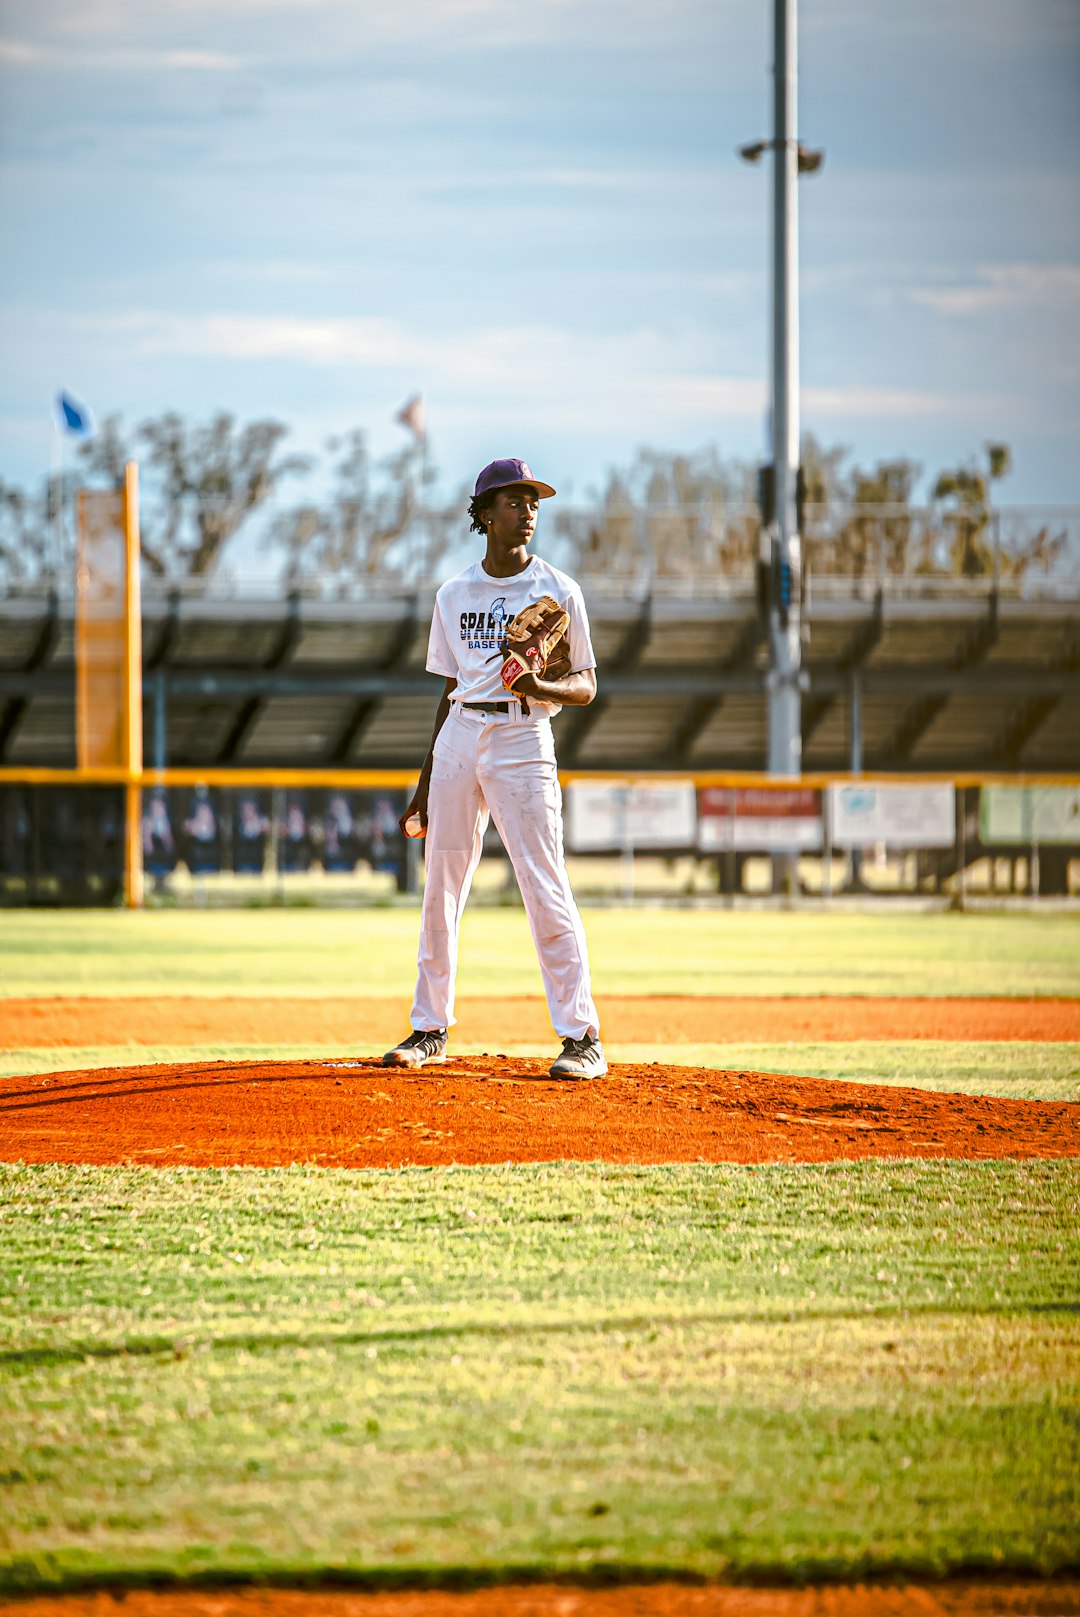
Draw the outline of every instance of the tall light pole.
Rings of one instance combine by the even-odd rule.
[[[801,773],[801,539],[798,529],[796,488],[798,475],[800,431],[799,398],[798,221],[797,176],[820,168],[823,154],[804,149],[797,140],[797,0],[774,0],[773,139],[742,147],[740,155],[756,163],[767,149],[772,153],[773,223],[771,473],[772,510],[764,512],[768,550],[768,620],[770,659],[768,678],[768,772],[795,777]]]
[[[795,485],[799,460],[800,421],[799,404],[798,245],[796,108],[797,65],[796,0],[774,0],[773,274],[772,437],[779,575],[773,587],[769,621],[771,658],[768,680],[768,772],[796,776],[801,772],[801,635],[799,589],[801,540],[797,531]]]

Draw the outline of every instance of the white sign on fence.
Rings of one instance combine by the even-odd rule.
[[[893,849],[943,847],[952,846],[955,839],[955,789],[952,784],[908,785],[868,783],[864,784],[836,784],[829,787],[829,807],[832,845],[841,848],[867,848],[880,844]]]
[[[569,784],[566,795],[567,844],[575,852],[660,848],[693,848],[696,838],[696,805],[693,781],[668,781],[613,783],[582,781]]]
[[[1080,787],[1060,786],[1025,787],[1021,786],[990,786],[982,789],[980,795],[980,838],[986,845],[1007,844],[1080,845]]]

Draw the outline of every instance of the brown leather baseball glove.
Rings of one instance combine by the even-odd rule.
[[[544,596],[517,614],[506,627],[501,644],[504,660],[501,671],[502,684],[510,691],[528,674],[554,679],[564,677],[571,672],[568,637],[569,615],[551,596]]]

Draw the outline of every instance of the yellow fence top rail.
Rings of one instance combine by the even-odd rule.
[[[92,769],[0,766],[0,785],[57,786],[138,786],[144,789],[201,785],[224,788],[298,789],[302,788],[369,789],[413,788],[418,778],[419,769],[290,769],[274,768],[180,767],[132,772],[119,768]],[[916,773],[817,771],[795,776],[779,776],[760,771],[612,771],[560,770],[563,785],[585,782],[623,786],[676,780],[692,782],[695,787],[822,788],[835,784],[952,784],[960,788],[995,785],[1080,787],[1080,773],[1023,773],[952,771]]]

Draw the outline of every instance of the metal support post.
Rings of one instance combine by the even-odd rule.
[[[861,775],[863,768],[862,680],[859,668],[855,666],[851,673],[850,689],[849,750],[849,768],[853,778]],[[858,892],[862,887],[862,871],[863,849],[853,848],[851,852],[851,885]]]
[[[774,135],[772,147],[773,207],[772,433],[772,459],[775,481],[775,533],[769,613],[770,666],[768,676],[768,772],[777,776],[799,777],[802,766],[801,729],[801,543],[797,528],[796,482],[799,456],[799,374],[797,196],[798,155],[796,101],[797,65],[797,0],[774,0]],[[773,855],[773,890],[794,895],[798,863],[792,854]]]
[[[160,771],[167,767],[167,698],[166,677],[164,669],[159,669],[153,677],[153,735],[154,769]]]
[[[284,892],[281,865],[281,836],[284,825],[286,806],[284,791],[279,787],[273,787],[271,793],[269,848],[269,856],[270,870],[274,888],[274,895],[278,902],[283,902]]]
[[[124,579],[124,708],[122,730],[125,768],[127,772],[125,815],[125,858],[124,895],[126,908],[142,909],[144,897],[142,834],[143,713],[142,698],[141,552],[139,522],[139,491],[137,462],[127,462],[124,473],[123,504],[125,574]]]
[[[770,640],[768,772],[792,777],[801,774],[801,540],[797,531],[796,490],[800,432],[799,407],[798,215],[797,193],[798,145],[796,132],[797,36],[797,0],[774,0],[774,137],[772,147],[773,184],[772,454],[775,480],[775,513],[777,537],[774,584],[769,615]]]

